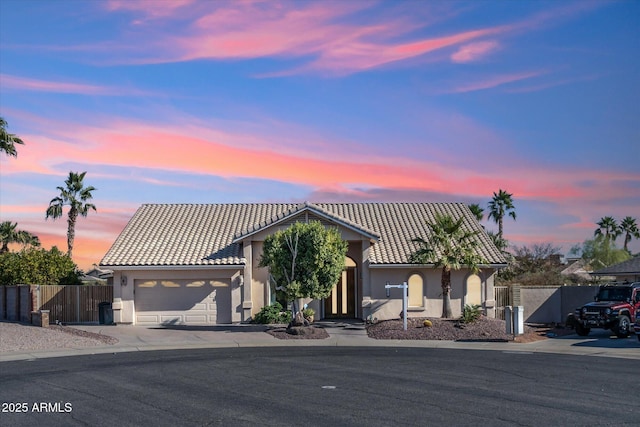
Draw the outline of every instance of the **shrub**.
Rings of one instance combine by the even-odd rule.
[[[255,323],[265,324],[278,323],[289,323],[291,320],[291,313],[287,311],[283,311],[283,308],[281,304],[276,302],[270,305],[265,306],[257,313],[254,319]]]
[[[462,317],[461,319],[463,323],[470,323],[474,322],[479,319],[482,314],[481,305],[468,305],[468,304],[464,306]]]
[[[312,318],[315,314],[315,311],[311,308],[306,308],[302,310],[302,312],[303,316],[308,319],[308,318]]]
[[[423,326],[426,327],[432,327],[433,325],[432,321],[428,319],[425,319],[423,322]]]

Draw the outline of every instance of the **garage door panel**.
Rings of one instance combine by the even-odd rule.
[[[231,323],[231,295],[229,283],[218,280],[173,280],[134,280],[135,298],[136,323],[149,325],[172,324],[201,325],[223,323]]]
[[[206,315],[185,315],[185,324],[207,324],[210,317]]]

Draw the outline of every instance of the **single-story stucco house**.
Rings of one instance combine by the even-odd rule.
[[[640,281],[640,256],[636,256],[620,263],[612,265],[602,269],[595,271],[590,274],[599,278],[606,276],[612,277],[613,280],[635,282]]]
[[[434,267],[409,263],[409,255],[417,248],[411,240],[416,237],[429,237],[427,222],[433,221],[437,213],[463,217],[466,229],[477,231],[478,251],[487,262],[478,274],[471,274],[468,268],[452,272],[451,298],[454,315],[459,317],[465,304],[480,304],[488,316],[495,316],[494,275],[498,268],[506,267],[506,261],[465,204],[461,203],[304,203],[213,204],[145,204],[139,208],[101,261],[99,268],[113,270],[114,296],[113,306],[114,322],[122,324],[152,325],[173,324],[199,325],[247,322],[263,307],[274,300],[267,269],[258,267],[264,240],[269,235],[298,221],[319,221],[326,226],[337,227],[348,246],[345,271],[328,298],[307,302],[316,312],[316,318],[397,319],[402,309],[402,290],[392,288],[388,295],[384,285],[409,282],[409,315],[439,317],[442,311],[441,270]]]

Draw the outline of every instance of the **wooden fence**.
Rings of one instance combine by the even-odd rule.
[[[65,323],[99,323],[99,303],[104,302],[113,302],[113,287],[101,285],[34,286],[24,285],[18,286],[0,286],[0,320],[28,321],[31,311],[44,310],[49,310],[49,318],[51,323],[58,321]]]

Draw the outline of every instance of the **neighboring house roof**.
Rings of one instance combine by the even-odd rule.
[[[90,270],[85,273],[86,276],[90,276],[102,279],[105,279],[113,277],[113,271],[111,270],[105,270],[101,269],[94,264],[94,267]]]
[[[590,274],[599,276],[606,275],[638,274],[640,274],[640,256],[636,256],[623,262],[609,266],[605,268],[593,272]]]
[[[118,237],[101,262],[100,266],[190,266],[241,265],[245,263],[242,248],[243,239],[269,227],[296,220],[305,215],[326,222],[333,222],[354,230],[372,241],[369,264],[407,264],[409,255],[417,248],[410,240],[416,237],[427,238],[429,231],[426,221],[434,221],[436,213],[449,214],[455,218],[464,217],[466,228],[478,232],[479,245],[477,250],[490,265],[505,265],[506,261],[464,203],[305,203],[299,204],[260,203],[256,204],[146,204],[141,206]]]
[[[590,272],[592,268],[588,264],[586,260],[582,259],[577,259],[569,264],[569,265],[560,272],[561,275],[566,276],[571,276],[569,275],[577,276],[584,279],[591,280]]]

